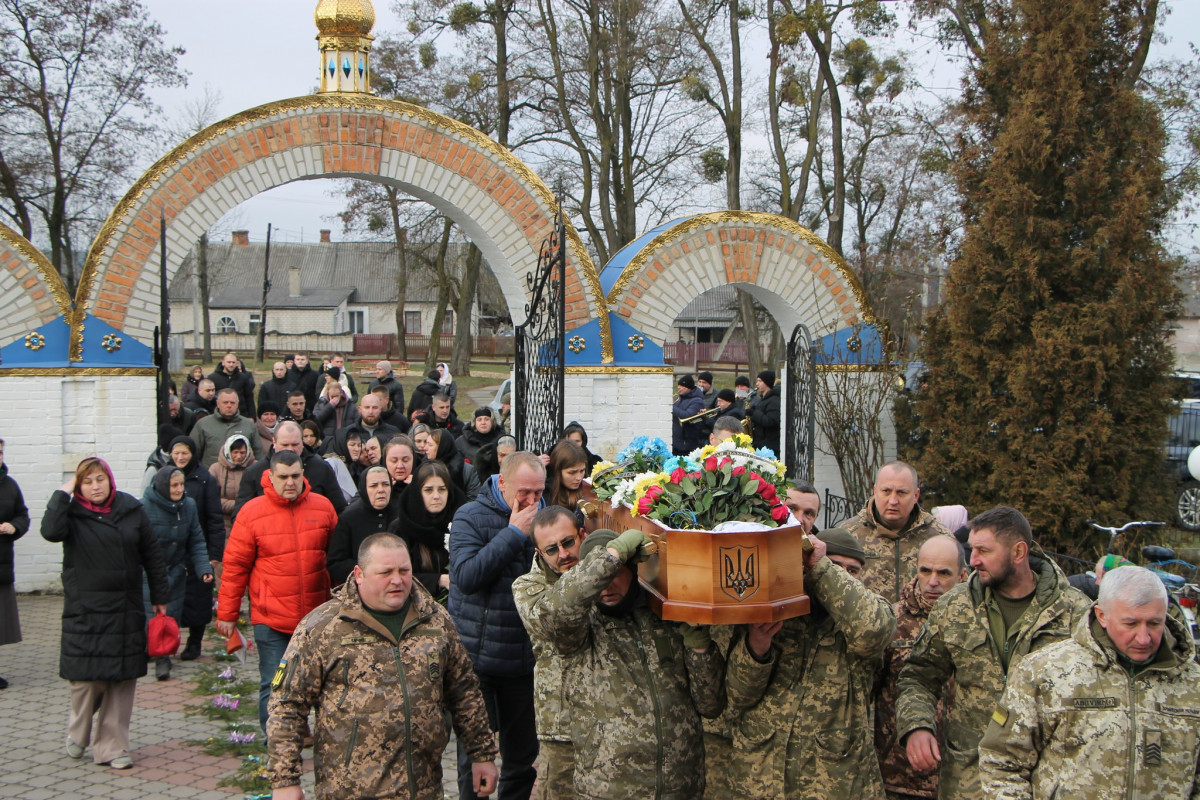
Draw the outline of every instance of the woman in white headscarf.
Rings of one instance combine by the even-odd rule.
[[[457,385],[452,376],[448,365],[444,362],[440,362],[436,365],[442,374],[438,382],[442,392],[449,397],[452,410],[455,408],[457,395]]]

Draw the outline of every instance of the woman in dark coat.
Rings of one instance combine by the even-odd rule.
[[[17,643],[22,640],[15,591],[14,552],[13,543],[27,532],[30,524],[28,512],[19,486],[8,474],[8,469],[4,461],[4,441],[0,438],[0,645]],[[8,682],[0,677],[0,689],[7,688]]]
[[[367,468],[360,480],[358,497],[343,510],[331,535],[327,548],[327,564],[332,586],[339,586],[347,580],[357,562],[359,547],[366,538],[374,533],[385,532],[396,518],[396,506],[391,478],[385,466],[377,465]]]
[[[453,483],[468,497],[474,497],[479,491],[478,477],[475,471],[465,465],[462,455],[455,445],[455,437],[447,430],[431,430],[429,436],[429,443],[424,453],[426,461],[437,460],[447,466]]]
[[[468,501],[464,493],[455,485],[445,464],[439,461],[427,461],[418,469],[411,485],[400,494],[398,516],[392,530],[403,538],[408,545],[414,577],[443,605],[447,602],[449,588],[447,536],[455,512]]]
[[[194,500],[185,493],[185,473],[176,467],[168,466],[159,470],[143,495],[143,505],[157,535],[168,575],[169,593],[167,614],[179,622],[183,612],[186,590],[186,575],[189,568],[201,577],[203,583],[212,584],[213,572]],[[165,681],[170,675],[171,661],[168,655],[156,660],[156,678]],[[143,591],[148,615],[150,614],[149,583],[143,580]]]
[[[587,456],[587,466],[589,475],[596,464],[600,462],[602,458],[588,449],[588,436],[586,431],[580,423],[572,421],[564,428],[562,438],[573,442],[582,447]]]
[[[219,565],[222,560],[226,534],[221,503],[221,491],[218,482],[197,456],[197,446],[192,438],[185,436],[179,436],[171,441],[169,451],[173,464],[184,472],[186,493],[195,503],[201,528],[204,532],[208,556],[219,578]],[[188,629],[187,641],[180,660],[193,660],[200,657],[204,630],[212,618],[212,584],[203,582],[199,574],[188,568],[185,598],[180,622],[181,629]]]
[[[133,496],[116,491],[108,464],[91,456],[80,462],[73,478],[52,494],[40,526],[43,539],[63,544],[62,580],[64,596],[59,676],[71,682],[71,703],[66,750],[70,758],[81,758],[90,740],[94,762],[122,770],[132,766],[129,749],[129,726],[137,679],[147,673],[147,638],[142,586],[143,569],[148,581],[153,612],[167,612],[168,578],[157,536],[143,507]],[[99,715],[93,737],[93,717]]]

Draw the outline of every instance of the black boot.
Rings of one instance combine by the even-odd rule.
[[[161,657],[156,660],[156,678],[160,681],[164,681],[170,678],[171,665],[171,661],[169,657]]]
[[[202,642],[205,628],[204,626],[191,626],[189,630],[188,640],[186,645],[180,656],[182,661],[188,661],[197,659],[201,653]]]

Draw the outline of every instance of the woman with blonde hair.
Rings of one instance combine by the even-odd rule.
[[[131,495],[116,491],[110,467],[101,458],[89,457],[79,462],[74,477],[52,494],[40,526],[44,539],[63,544],[62,579],[64,594],[59,675],[70,682],[71,703],[65,752],[73,759],[81,758],[90,742],[95,763],[125,770],[133,765],[129,752],[129,728],[137,679],[148,672],[146,618],[143,602],[143,572],[147,580],[152,611],[166,613],[169,594],[167,573],[158,538],[141,503]]]

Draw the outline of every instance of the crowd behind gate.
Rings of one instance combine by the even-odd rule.
[[[880,467],[864,508],[832,529],[816,528],[821,496],[810,483],[794,483],[786,493],[791,519],[813,543],[800,568],[813,607],[807,615],[765,625],[701,626],[664,621],[652,612],[636,575],[653,547],[641,531],[586,531],[578,507],[584,480],[599,460],[576,422],[547,453],[520,452],[509,432],[510,400],[460,413],[457,383],[443,362],[406,390],[386,360],[361,387],[338,353],[315,365],[301,352],[280,360],[260,386],[233,352],[209,376],[195,366],[173,392],[141,485],[124,492],[101,457],[88,457],[46,502],[40,534],[63,547],[63,606],[60,676],[71,683],[64,755],[123,770],[135,766],[128,746],[136,683],[153,663],[157,680],[170,680],[172,659],[147,656],[147,619],[160,613],[174,618],[183,633],[182,660],[199,658],[210,623],[225,638],[234,634],[246,596],[260,671],[259,718],[268,742],[268,768],[275,798],[301,798],[302,752],[311,746],[317,797],[442,798],[441,755],[455,733],[460,797],[567,798],[1046,798],[1067,792],[1092,797],[1200,797],[1200,673],[1191,633],[1157,575],[1128,563],[1101,573],[1095,603],[1072,587],[1019,510],[1003,505],[972,516],[961,505],[924,510],[917,471],[899,460]],[[780,452],[781,404],[773,370],[719,389],[710,372],[676,376],[671,448],[678,456],[745,432],[756,447]],[[0,442],[0,645],[20,643],[12,543],[28,531],[31,519]]]

